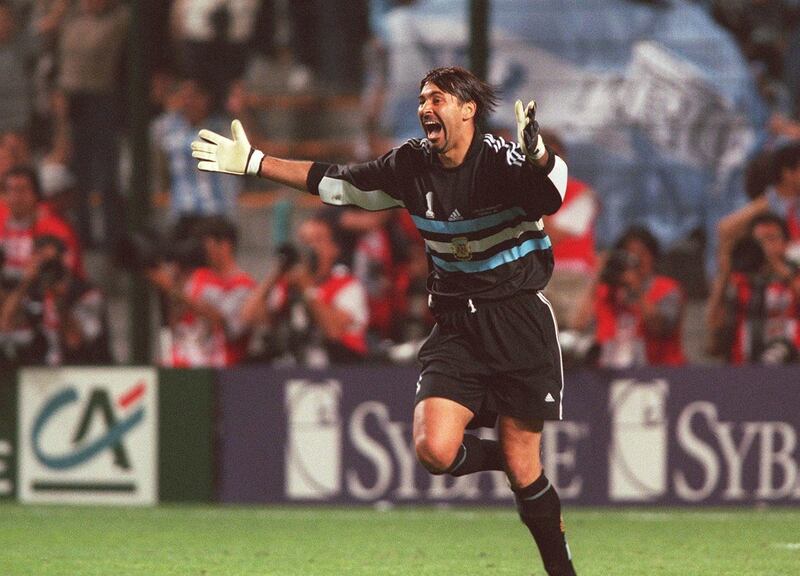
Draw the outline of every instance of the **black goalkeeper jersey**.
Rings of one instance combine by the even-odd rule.
[[[566,188],[567,168],[563,160],[550,151],[548,166],[542,168],[527,161],[517,144],[506,142],[503,138],[476,133],[464,162],[456,168],[444,167],[426,139],[412,139],[371,162],[348,165],[314,163],[308,175],[307,188],[329,205],[354,205],[370,210],[406,207],[425,242],[430,268],[428,287],[431,294],[459,298],[502,299],[524,290],[535,291],[545,287],[552,273],[553,257],[550,241],[544,230],[541,217],[553,213],[561,206]]]

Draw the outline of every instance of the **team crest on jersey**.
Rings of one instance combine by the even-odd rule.
[[[452,251],[455,256],[458,260],[469,260],[473,257],[469,246],[469,242],[468,238],[464,237],[458,237],[452,239]]]

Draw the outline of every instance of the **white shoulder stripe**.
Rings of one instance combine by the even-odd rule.
[[[491,134],[484,134],[484,142],[498,154],[504,151],[506,163],[511,166],[522,166],[525,161],[524,155],[518,145],[513,142],[508,142],[502,137],[496,137]]]
[[[563,201],[566,191],[568,172],[567,164],[558,156],[556,156],[554,165],[548,176],[548,177],[558,191]]]
[[[354,205],[372,211],[382,210],[395,207],[403,207],[404,203],[381,190],[364,191],[345,180],[324,176],[320,182],[318,187],[320,199],[327,204],[340,206],[347,205]]]

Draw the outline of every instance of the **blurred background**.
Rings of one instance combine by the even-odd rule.
[[[629,366],[675,362],[623,352],[599,354],[604,342],[626,337],[602,318],[642,315],[617,303],[604,307],[600,277],[607,257],[632,228],[648,237],[653,262],[621,288],[635,301],[657,275],[676,281],[650,300],[661,303],[661,319],[678,331],[685,363],[700,364],[757,361],[778,335],[793,348],[797,339],[790,281],[800,250],[794,203],[800,184],[785,183],[773,159],[800,135],[796,121],[800,8],[794,1],[680,2],[641,1],[533,2],[359,0],[335,5],[312,0],[60,1],[7,0],[0,3],[0,52],[4,78],[0,111],[0,179],[22,167],[35,173],[36,198],[27,209],[13,209],[6,182],[2,201],[3,297],[14,291],[36,252],[30,238],[54,235],[62,240],[65,267],[97,301],[92,313],[101,326],[62,351],[63,342],[46,343],[44,318],[28,311],[28,297],[5,309],[0,334],[4,363],[56,365],[99,362],[76,348],[103,348],[103,363],[217,366],[249,361],[307,364],[329,360],[294,345],[313,331],[314,318],[290,320],[295,284],[277,276],[276,263],[294,253],[303,221],[312,217],[325,221],[338,251],[334,263],[346,265],[366,295],[366,307],[355,310],[365,344],[357,354],[370,361],[411,361],[413,346],[432,324],[419,300],[424,291],[425,257],[416,233],[402,214],[325,211],[311,198],[265,182],[197,173],[187,147],[201,126],[228,133],[231,118],[241,118],[254,145],[275,156],[337,162],[370,160],[420,132],[415,112],[419,80],[432,66],[465,65],[500,88],[504,99],[484,130],[513,139],[513,100],[536,98],[549,142],[567,158],[573,179],[565,208],[547,223],[558,263],[549,294],[557,304],[568,364]],[[787,288],[781,306],[766,302],[763,312],[774,320],[755,348],[735,335],[748,325],[747,302],[736,305],[729,255],[736,241],[749,234],[753,216],[773,212],[788,229],[783,255],[790,267],[780,269]],[[241,274],[239,287],[226,287],[212,307],[236,310],[258,292],[245,320],[228,313],[225,324],[241,349],[230,360],[212,359],[210,327],[183,317],[187,305],[167,293],[194,284],[193,271],[209,264],[196,227],[209,218],[235,232],[234,264]],[[181,330],[197,334],[206,350],[187,350]],[[654,337],[641,329],[625,347],[635,347]]]
[[[343,487],[342,460],[314,472],[303,469],[303,455],[358,451],[342,437],[342,426],[359,422],[399,450],[392,426],[410,416],[416,351],[432,326],[425,294],[427,263],[423,244],[405,213],[326,208],[311,196],[261,180],[198,172],[188,146],[202,127],[228,135],[231,119],[240,118],[254,146],[278,157],[345,163],[374,159],[410,137],[422,137],[416,113],[419,81],[431,67],[460,64],[502,89],[502,102],[483,130],[514,141],[513,102],[536,99],[545,141],[568,160],[570,179],[565,205],[545,222],[556,252],[556,269],[547,293],[557,307],[567,379],[576,393],[549,451],[566,469],[558,487],[566,501],[795,501],[794,430],[780,427],[798,381],[800,298],[800,2],[794,0],[350,0],[0,0],[0,366],[6,379],[4,406],[11,413],[6,453],[23,455],[37,440],[26,432],[70,399],[57,394],[65,385],[92,410],[102,405],[97,389],[111,395],[106,429],[125,421],[120,412],[141,404],[182,419],[161,429],[162,444],[147,466],[187,449],[183,425],[200,422],[196,496],[236,501],[382,499],[387,491]],[[745,490],[711,482],[711,460],[731,453],[694,451],[694,467],[673,487],[666,467],[682,444],[671,439],[683,415],[685,445],[723,433],[727,422],[767,422],[760,469],[746,442]],[[275,473],[280,490],[233,481],[255,447],[230,440],[253,431],[248,415],[259,419],[257,438],[278,438],[295,459]],[[597,446],[603,455],[639,462],[594,487],[576,484],[575,453],[592,469]],[[42,490],[18,486],[32,500],[64,496],[44,480],[60,465],[36,450],[25,475]],[[161,498],[192,499],[192,491],[161,469]],[[74,451],[102,433],[99,425],[66,441],[53,433],[52,446]],[[118,473],[119,452],[96,448],[114,466],[90,478],[106,478]],[[392,409],[357,412],[371,393]],[[376,456],[365,486],[388,474]],[[253,476],[272,474],[261,451]],[[273,421],[252,411],[266,405],[277,411]],[[754,382],[769,402],[753,405]],[[409,454],[397,452],[397,475]],[[612,420],[591,410],[608,405]],[[704,418],[700,433],[691,428],[692,418]]]

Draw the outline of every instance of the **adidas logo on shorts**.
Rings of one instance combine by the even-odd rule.
[[[455,209],[450,215],[448,219],[450,221],[456,221],[463,220],[463,218],[460,213],[458,209]]]
[[[548,393],[545,398],[545,402],[552,403],[550,402],[555,402],[555,400],[551,393]]]

